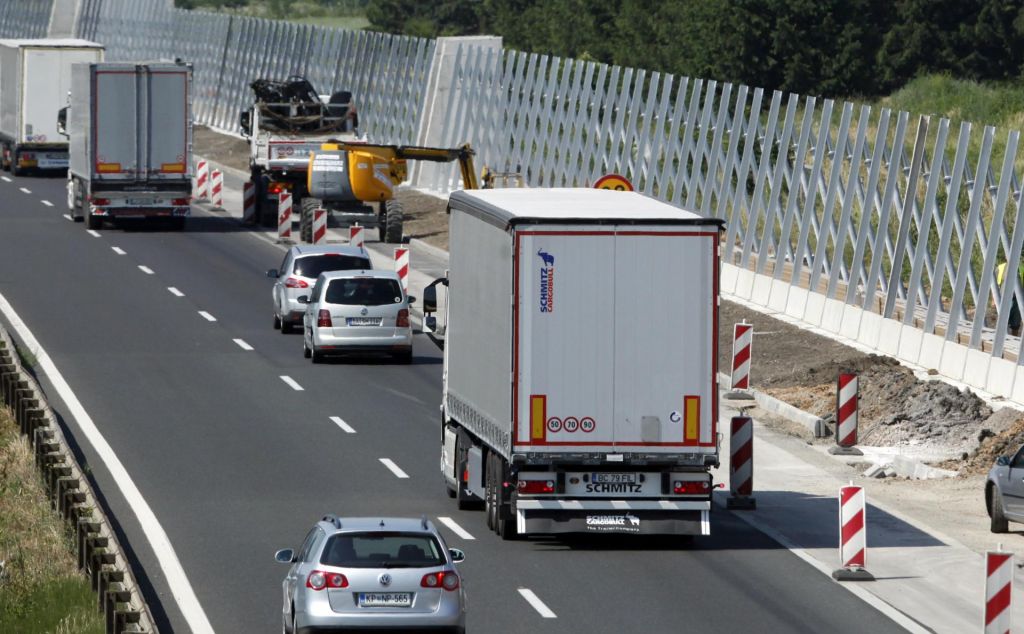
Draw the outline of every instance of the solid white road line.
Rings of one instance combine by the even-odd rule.
[[[465,540],[474,540],[475,538],[454,521],[451,517],[438,517],[438,520],[458,536]]]
[[[185,293],[183,293],[174,287],[168,287],[168,291],[177,297],[183,297]]]
[[[556,614],[542,602],[532,590],[525,588],[519,588],[518,591],[529,604],[544,618],[557,618]]]
[[[49,201],[44,199],[40,201],[42,202],[42,204],[49,207],[53,207],[55,205]]]
[[[208,321],[213,322],[217,321],[216,318],[209,313],[205,311],[198,311],[198,314]]]
[[[238,338],[232,340],[238,345],[238,346],[244,350],[249,351],[253,350],[253,347],[243,340]]]
[[[84,435],[105,465],[129,505],[135,513],[164,574],[173,597],[192,631],[199,634],[213,634],[213,629],[191,585],[166,533],[129,474],[65,380],[46,351],[41,346],[4,296],[0,293],[0,311],[4,314],[27,348],[33,354],[42,370],[50,380]]]
[[[99,232],[89,229],[91,230],[87,230],[87,233],[92,236],[96,238],[100,238],[101,234]]]
[[[154,275],[154,271],[148,267],[143,265],[138,265],[139,270],[146,274],[150,275]]]
[[[353,434],[357,431],[344,421],[344,420],[337,416],[331,416],[330,419],[339,427],[346,433]]]
[[[71,221],[73,221],[73,219],[71,215],[69,214],[63,214],[63,216],[66,220]]]
[[[116,246],[112,246],[114,247],[111,247],[114,252],[119,255],[125,255],[126,253],[124,250]]]
[[[19,190],[24,193],[26,194],[30,194],[32,193],[31,190],[28,189],[24,187],[20,187]]]
[[[282,374],[279,378],[288,385],[295,391],[304,391],[304,388],[295,381],[295,380],[290,377]]]
[[[391,460],[387,458],[381,458],[378,460],[391,471],[397,478],[404,479],[409,478],[409,476]]]

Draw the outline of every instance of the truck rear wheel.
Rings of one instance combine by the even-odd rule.
[[[300,241],[307,243],[313,243],[313,218],[315,211],[319,205],[319,200],[312,198],[303,198],[301,203],[300,222]]]
[[[385,209],[384,218],[381,219],[384,233],[384,241],[387,243],[401,243],[403,239],[404,213],[401,203],[396,199],[391,199],[384,203]]]

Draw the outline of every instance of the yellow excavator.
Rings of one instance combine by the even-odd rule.
[[[399,243],[403,238],[404,215],[400,202],[395,198],[394,189],[407,179],[407,161],[459,162],[464,189],[489,188],[494,180],[492,175],[486,168],[479,181],[475,172],[473,160],[474,152],[468,144],[454,148],[442,148],[364,143],[355,141],[332,140],[322,144],[320,149],[310,153],[307,175],[307,196],[303,197],[300,221],[300,238],[306,242],[312,241],[312,219],[314,210],[323,206],[343,227],[358,223],[367,227],[377,226],[379,239],[384,242]]]

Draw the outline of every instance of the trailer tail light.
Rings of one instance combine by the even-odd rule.
[[[349,584],[347,579],[343,574],[316,570],[307,575],[306,587],[310,588],[317,591],[325,589],[338,589],[348,587]]]
[[[290,183],[282,182],[272,182],[268,184],[267,193],[270,194],[278,194],[289,191],[291,188]]]
[[[421,583],[421,587],[428,588],[442,588],[448,591],[453,591],[459,588],[460,580],[457,574],[452,571],[442,571],[435,573],[429,573],[423,576]]]
[[[520,480],[518,483],[518,492],[522,494],[550,494],[555,492],[555,482],[552,480]]]
[[[400,309],[397,316],[396,323],[396,327],[410,327],[409,317],[409,313],[408,309]]]
[[[110,199],[104,198],[90,198],[90,203],[95,206],[106,206],[110,204]]]
[[[285,286],[288,288],[308,288],[309,284],[305,281],[301,279],[293,277],[288,277],[285,282]]]
[[[333,325],[330,313],[327,309],[320,309],[318,313],[318,317],[317,324],[318,327],[332,327]]]
[[[708,493],[710,484],[706,480],[696,481],[677,481],[674,482],[673,491],[674,494],[704,494]]]

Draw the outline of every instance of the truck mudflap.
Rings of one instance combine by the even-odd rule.
[[[604,533],[662,535],[710,535],[710,501],[623,500],[582,501],[578,500],[520,500],[516,502],[517,533],[522,534]]]

